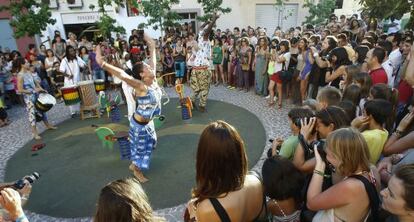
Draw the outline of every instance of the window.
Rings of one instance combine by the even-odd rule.
[[[343,0],[336,0],[336,4],[334,5],[336,5],[336,9],[342,9],[343,7]]]
[[[182,19],[178,22],[181,24],[188,23],[190,25],[191,25],[193,33],[196,33],[197,28],[196,26],[197,22],[196,17],[197,19],[197,13],[195,12],[187,12],[185,13],[178,13],[178,14],[181,18]]]

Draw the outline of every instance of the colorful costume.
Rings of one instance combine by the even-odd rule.
[[[203,39],[204,33],[205,30],[202,30],[199,34],[198,50],[195,54],[195,58],[192,72],[190,80],[190,85],[193,92],[191,98],[194,102],[200,96],[200,101],[199,105],[202,107],[205,107],[207,103],[207,99],[209,91],[211,78],[211,70],[207,69],[210,67],[211,49],[212,50],[210,41]]]
[[[154,148],[156,144],[157,140],[153,119],[155,115],[159,115],[161,112],[161,97],[162,93],[159,87],[155,83],[156,87],[148,87],[147,95],[137,98],[137,107],[135,113],[139,115],[150,122],[146,123],[140,123],[133,117],[130,121],[130,128],[129,132],[130,148],[130,153],[128,158],[141,170],[149,168],[150,161],[150,157]]]
[[[33,77],[30,73],[19,73],[19,74],[23,80],[23,88],[32,92],[32,94],[23,94],[24,101],[26,105],[26,108],[28,112],[28,118],[31,126],[35,126],[37,121],[36,120],[37,118],[39,122],[40,120],[47,121],[47,118],[46,113],[40,112],[35,109],[35,102],[38,96],[38,95],[35,91],[35,81]],[[35,117],[38,116],[38,118]]]

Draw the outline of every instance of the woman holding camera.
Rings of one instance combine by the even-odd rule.
[[[312,69],[312,81],[310,81],[310,88],[309,93],[312,98],[316,98],[317,92],[318,94],[319,87],[323,87],[328,84],[325,81],[325,75],[327,71],[329,64],[330,54],[329,54],[333,49],[337,47],[338,43],[336,37],[332,36],[327,36],[322,42],[322,47],[320,53],[315,47],[311,47],[311,51],[315,60],[315,62]]]
[[[334,221],[365,221],[370,214],[372,217],[373,221],[379,221],[378,216],[379,200],[375,182],[380,180],[374,177],[374,173],[370,170],[369,153],[367,144],[361,134],[356,130],[352,128],[343,128],[333,132],[328,136],[326,144],[326,160],[336,169],[336,173],[345,178],[323,192],[322,187],[323,179],[330,176],[325,174],[326,163],[321,156],[318,149],[314,148],[316,163],[307,193],[307,206],[310,210],[319,211],[312,220],[317,222]]]
[[[316,163],[313,157],[313,145],[323,143],[330,133],[337,129],[350,126],[350,121],[345,117],[347,116],[346,112],[342,109],[338,107],[334,106],[330,106],[317,112],[315,117],[302,119],[300,132],[299,139],[300,143],[295,151],[293,162],[297,168],[303,172],[311,172],[314,168]]]

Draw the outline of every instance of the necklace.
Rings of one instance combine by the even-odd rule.
[[[283,210],[275,199],[272,199],[272,200],[276,205],[277,206],[284,217],[288,217],[287,216]]]

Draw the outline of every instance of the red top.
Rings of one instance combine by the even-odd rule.
[[[30,57],[32,55],[36,57],[36,54],[35,53],[31,53],[30,51],[28,52],[27,53],[25,57],[27,61],[28,60],[30,62],[31,62]]]
[[[405,80],[401,80],[398,86],[399,97],[398,99],[399,103],[406,104],[410,101],[409,100],[413,94],[413,90],[412,86],[408,84]]]
[[[384,69],[381,66],[381,68],[373,70],[371,70],[369,74],[372,80],[372,84],[375,85],[381,83],[388,84],[388,78],[386,73]]]

